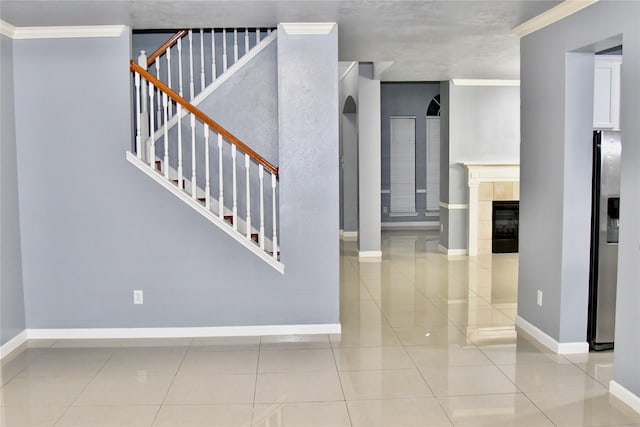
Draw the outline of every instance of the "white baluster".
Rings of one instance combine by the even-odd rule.
[[[171,62],[171,47],[168,47],[166,51],[166,55],[167,75],[168,73],[167,79],[168,87],[172,89],[172,83]],[[171,103],[169,103],[169,113],[172,113],[171,109],[172,111]]]
[[[277,231],[276,226],[277,228],[277,218],[276,213],[277,215],[276,204],[276,176],[272,174],[271,176],[272,198],[272,214],[273,220],[272,218],[273,236],[272,240],[273,248],[273,253],[272,255],[274,259],[278,259],[278,248]]]
[[[136,152],[138,159],[142,159],[141,150],[141,120],[142,122],[140,103],[141,103],[140,92],[140,75],[136,72],[134,77],[135,93],[136,119],[136,129],[135,146]]]
[[[150,166],[154,169],[155,151],[155,137],[154,133],[155,127],[154,118],[154,114],[150,114],[150,123],[151,133],[149,150],[147,159]],[[149,89],[150,105],[154,105],[154,100],[155,88],[150,81],[148,87]]]
[[[223,72],[227,70],[228,66],[227,51],[227,44],[226,29],[223,29],[222,35],[223,45]]]
[[[162,99],[164,110],[164,158],[163,171],[165,179],[169,179],[169,154],[168,139],[169,141],[168,132],[168,128],[169,102],[168,97],[166,93],[163,93],[163,99]]]
[[[191,178],[191,183],[192,199],[196,199],[196,148],[195,142],[196,140],[195,136],[196,132],[195,125],[195,116],[192,112],[190,121],[191,131],[191,155],[192,153],[191,160],[192,163],[191,168],[192,173]]]
[[[247,154],[245,154],[245,169],[246,191],[246,237],[251,240],[251,214],[250,191],[250,156]]]
[[[212,81],[216,80],[217,76],[216,56],[215,41],[215,29],[211,29],[212,49]]]
[[[238,28],[234,29],[234,64],[236,64],[238,60],[238,34],[237,29]]]
[[[264,250],[265,248],[265,244],[264,215],[264,168],[261,163],[259,166],[259,173],[260,205],[260,219],[259,240],[260,248]]]
[[[260,43],[261,37],[261,32],[260,28],[256,28],[256,45]]]
[[[200,78],[201,76],[201,82],[200,93],[205,87],[205,72],[204,51],[204,30],[200,28],[200,55],[201,73]]]
[[[138,119],[140,122],[140,136],[141,142],[139,148],[142,148],[142,142],[146,143],[150,135],[149,128],[149,122],[148,118],[149,114],[148,95],[147,91],[148,87],[145,79],[138,75],[140,79],[140,93],[137,97],[138,102],[140,102],[140,110],[138,113]],[[147,58],[145,50],[141,50],[138,60],[138,64],[145,70],[147,70]],[[137,150],[138,157],[141,158],[142,152]],[[154,107],[152,103],[151,107],[152,111]]]
[[[194,96],[194,76],[193,53],[193,39],[192,30],[189,30],[188,34],[189,42],[189,66],[190,78],[189,82],[190,94],[190,99],[193,100]]]
[[[178,175],[177,180],[178,178],[178,188],[181,189],[183,188],[184,177],[183,176],[183,165],[182,142],[182,120],[181,122],[182,114],[182,106],[179,102],[177,105],[177,113],[178,119],[177,123],[178,137],[178,170],[177,168]]]
[[[177,43],[178,57],[179,87],[179,93],[180,97],[183,97],[183,80],[182,59],[182,38],[180,38]]]
[[[209,127],[205,122],[204,126],[205,146],[205,205],[208,210],[210,210],[210,173],[209,138]]]
[[[237,230],[238,221],[237,218],[237,175],[236,171],[237,167],[236,162],[236,157],[237,149],[235,144],[232,144],[232,166],[233,188],[233,194],[232,204],[233,226],[234,230]]]
[[[161,98],[162,97],[158,96],[157,101],[157,122],[160,123],[161,117]],[[161,80],[160,71],[161,71],[160,60],[156,58],[155,62],[156,66],[156,75],[159,80]],[[153,135],[155,132],[155,128],[152,126],[150,126],[150,135]],[[151,102],[149,107],[152,111],[154,108],[154,104],[152,103]],[[149,87],[151,91],[151,86],[149,86]]]
[[[245,34],[244,38],[245,42],[245,49],[244,54],[246,55],[248,52],[250,47],[249,38],[249,29],[247,28],[245,28]]]
[[[221,134],[218,134],[218,157],[219,163],[218,167],[219,171],[219,189],[218,196],[219,206],[219,210],[218,214],[220,219],[223,220],[224,216],[224,203],[223,168],[223,139]]]

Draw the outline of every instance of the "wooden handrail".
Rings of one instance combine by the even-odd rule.
[[[130,71],[139,73],[144,79],[150,82],[164,92],[175,101],[179,103],[190,112],[194,114],[199,119],[220,134],[227,140],[235,145],[241,150],[252,158],[258,163],[262,165],[279,180],[279,169],[273,165],[240,140],[224,128],[186,100],[159,80],[145,70],[131,59],[130,64]]]
[[[188,30],[180,30],[175,34],[156,50],[152,54],[147,57],[147,66],[150,66],[158,56],[162,55],[166,50],[175,44],[177,40],[185,36],[188,32]]]

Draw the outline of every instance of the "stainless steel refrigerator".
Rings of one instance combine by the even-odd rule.
[[[620,169],[621,143],[620,132],[610,131],[595,131],[593,139],[593,175],[590,285],[588,322],[588,339],[591,349],[596,351],[612,349],[614,345],[617,274],[620,191]]]

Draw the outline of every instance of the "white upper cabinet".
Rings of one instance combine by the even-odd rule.
[[[620,126],[619,120],[620,114],[620,82],[622,59],[622,55],[597,55],[595,59],[594,88],[594,129],[600,129],[619,130]]]

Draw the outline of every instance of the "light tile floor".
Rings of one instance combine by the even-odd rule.
[[[341,261],[341,309],[342,335],[326,336],[211,338],[168,340],[33,341],[26,350],[3,360],[0,382],[0,426],[158,426],[329,427],[352,426],[640,426],[640,417],[607,394],[607,384],[611,378],[612,352],[566,357],[555,355],[515,333],[518,257],[512,254],[449,258],[437,253],[438,238],[435,232],[384,232],[383,237],[383,259],[379,262],[358,262],[355,242],[343,242]]]

